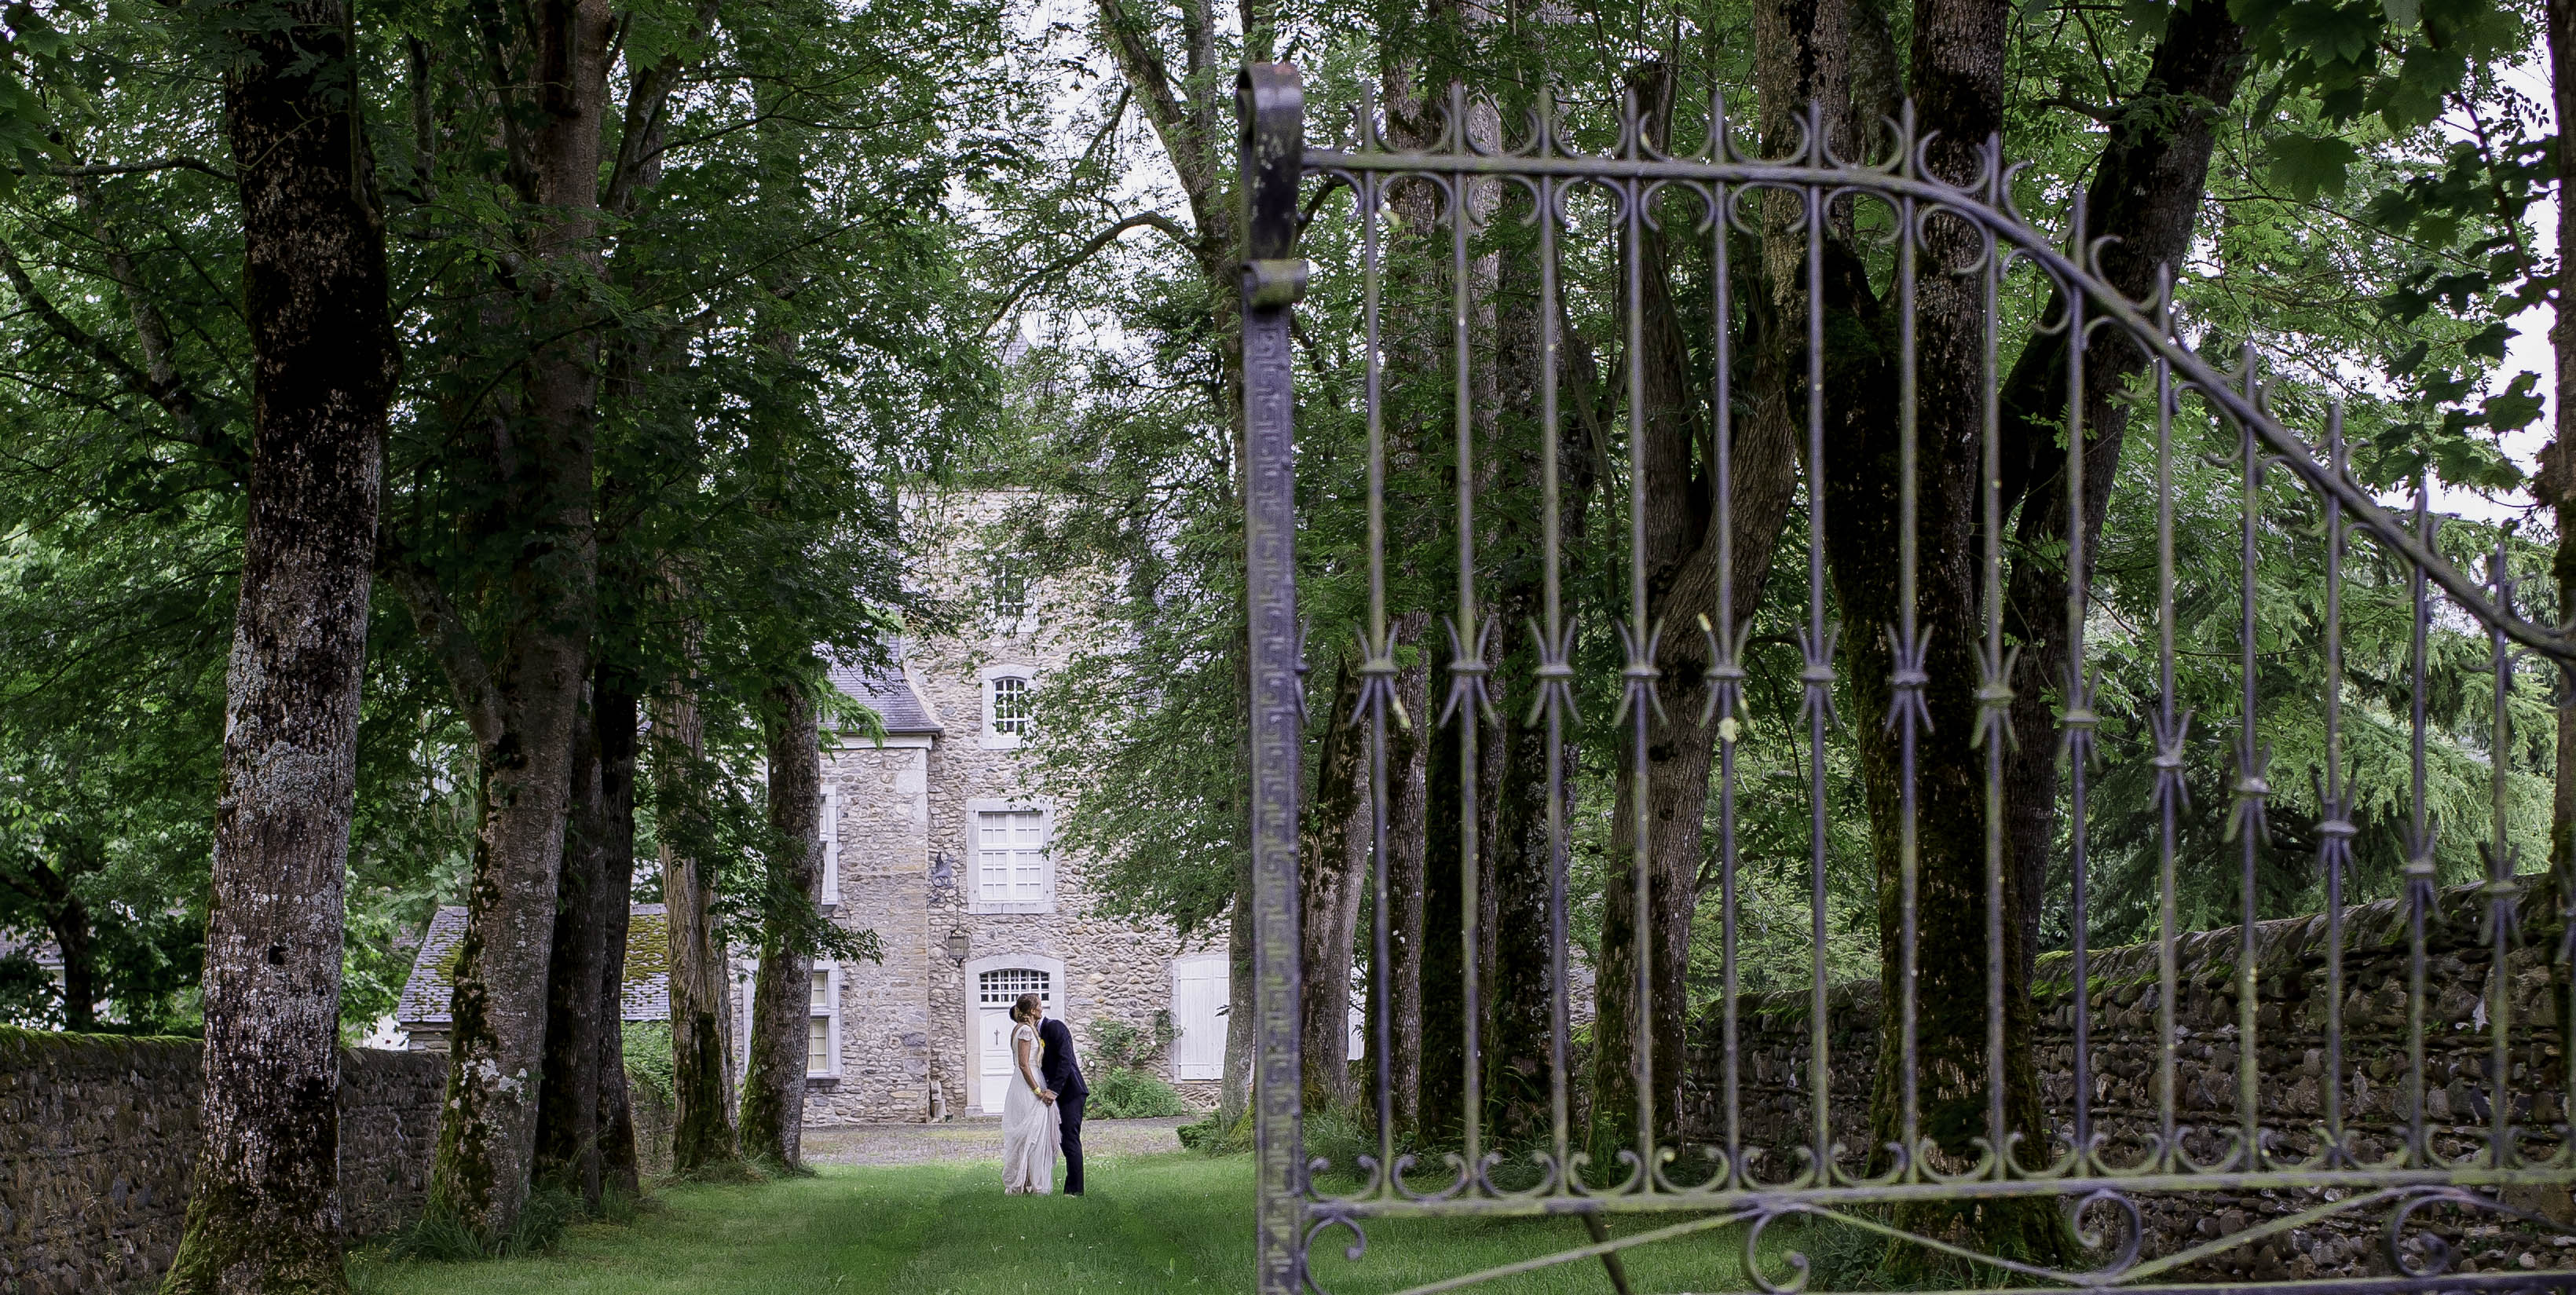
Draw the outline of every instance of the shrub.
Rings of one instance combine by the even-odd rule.
[[[1163,1117],[1192,1114],[1194,1110],[1171,1085],[1156,1077],[1134,1069],[1107,1069],[1093,1081],[1085,1112],[1088,1117],[1111,1119]]]
[[[622,1056],[630,1086],[650,1092],[666,1107],[674,1101],[675,1075],[671,1027],[665,1022],[629,1022],[622,1025]]]

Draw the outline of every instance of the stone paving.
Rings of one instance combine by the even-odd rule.
[[[806,1128],[801,1137],[805,1159],[815,1164],[882,1165],[1000,1161],[1002,1136],[999,1119],[962,1119],[939,1124],[870,1124]],[[1182,1150],[1176,1131],[1188,1117],[1085,1121],[1084,1144],[1087,1163],[1110,1157]]]

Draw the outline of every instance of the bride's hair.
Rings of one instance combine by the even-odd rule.
[[[1034,993],[1025,993],[1018,998],[1011,1009],[1012,1019],[1025,1023],[1039,1014],[1042,1004],[1040,997]]]

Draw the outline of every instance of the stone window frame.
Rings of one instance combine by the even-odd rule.
[[[1057,910],[1059,864],[1053,853],[1053,802],[1042,798],[969,798],[965,804],[964,886],[970,914],[1051,914]],[[1042,848],[1046,863],[1044,894],[1036,900],[988,899],[983,892],[980,853],[980,819],[984,813],[1021,813],[1034,812],[1041,816]]]
[[[1034,690],[1038,670],[1032,665],[1016,663],[986,665],[977,672],[982,714],[982,723],[978,735],[979,745],[986,749],[1017,749],[1026,743],[1027,731],[1006,732],[999,728],[996,703],[999,679],[1018,680],[1025,690]]]

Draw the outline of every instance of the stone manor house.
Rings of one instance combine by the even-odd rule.
[[[1152,1065],[1193,1101],[1212,1105],[1222,1072],[1228,981],[1222,942],[1185,946],[1166,925],[1100,916],[1083,858],[1056,847],[1056,806],[1026,783],[1023,747],[1033,733],[1032,691],[1071,657],[1082,626],[1079,589],[1026,575],[1018,564],[976,543],[1012,497],[994,492],[918,496],[906,501],[918,589],[963,610],[958,633],[905,639],[891,668],[833,670],[832,684],[882,717],[883,739],[828,731],[823,766],[824,905],[839,925],[877,933],[884,962],[818,963],[813,978],[807,1124],[928,1120],[999,1113],[1010,1071],[1007,1008],[1021,993],[1038,992],[1085,1046],[1097,1021],[1120,1020],[1150,1034],[1164,1011],[1177,1034]],[[462,927],[462,909],[442,911],[424,940],[400,1016],[416,1047],[443,1047],[447,1004],[437,971]],[[665,999],[659,985],[628,994],[629,1019],[658,1019]],[[737,1041],[747,1038],[751,966],[736,960]],[[664,929],[658,920],[638,920],[638,935]]]

